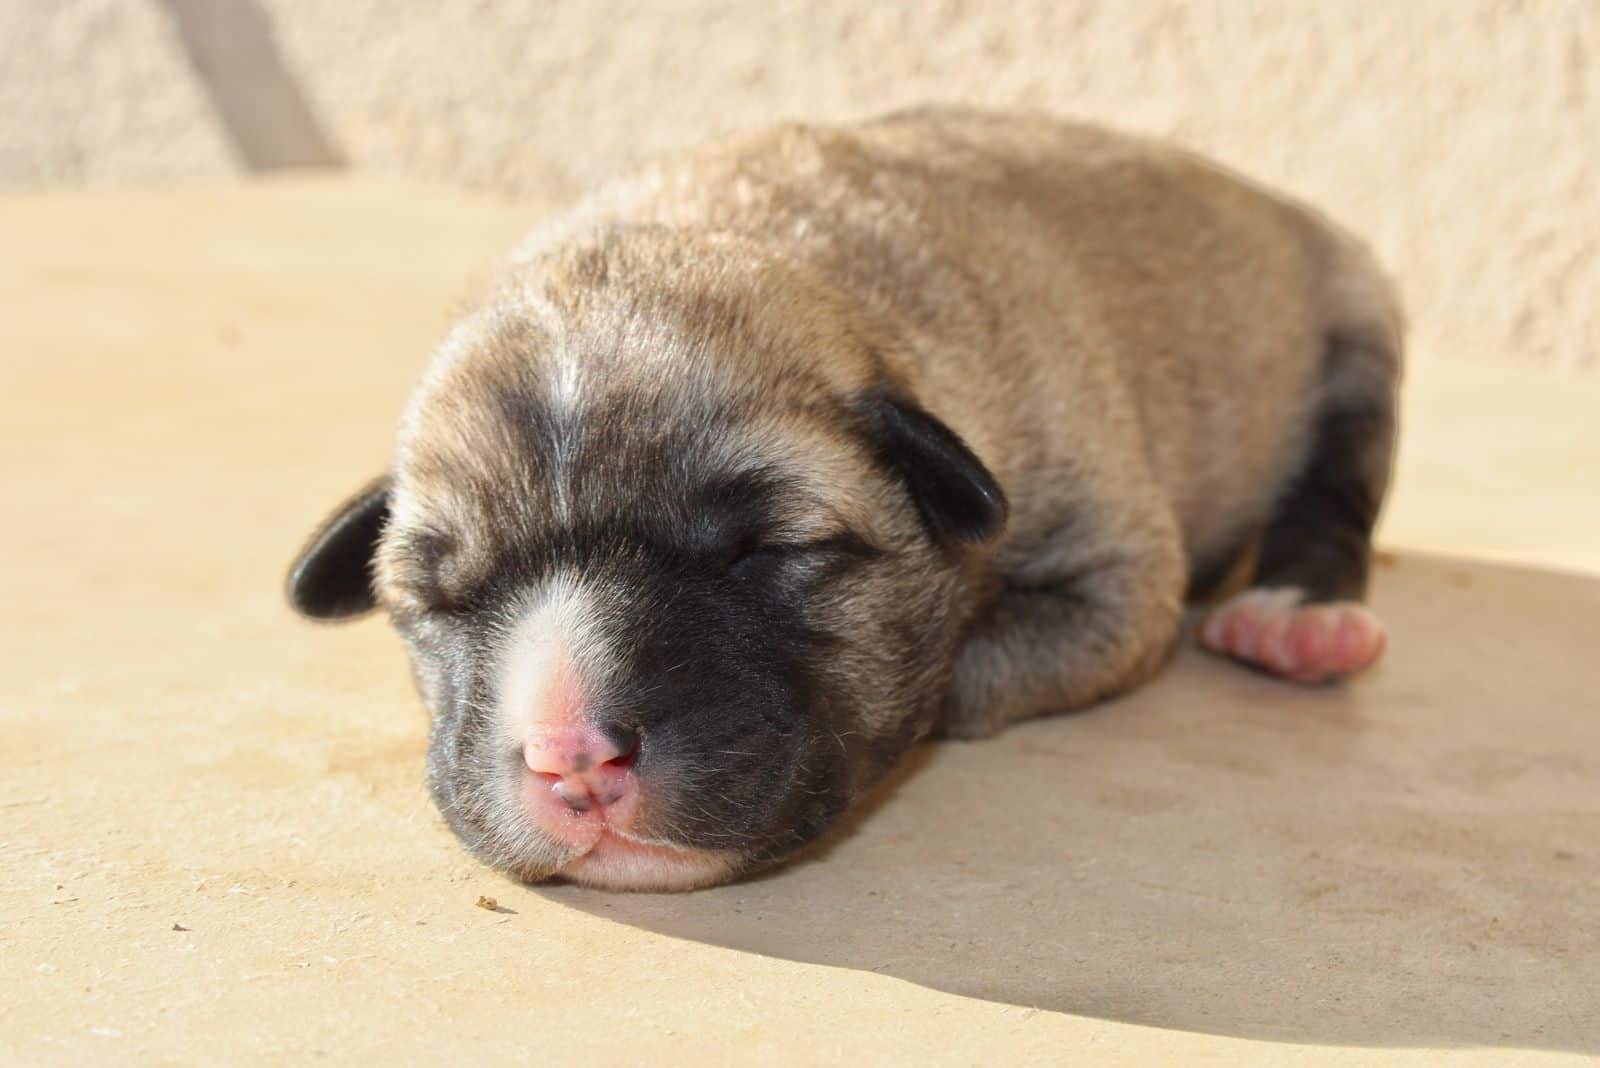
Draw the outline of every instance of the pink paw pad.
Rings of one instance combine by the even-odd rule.
[[[1202,646],[1214,652],[1250,663],[1282,677],[1303,683],[1316,683],[1353,675],[1370,668],[1383,654],[1386,644],[1386,630],[1374,614],[1359,602],[1304,605],[1302,590],[1290,589],[1248,589],[1214,609],[1201,625],[1198,636]]]

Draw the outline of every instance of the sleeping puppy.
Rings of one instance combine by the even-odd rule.
[[[528,881],[555,877],[616,889],[686,889],[724,881],[777,861],[814,839],[925,735],[982,738],[1023,717],[1083,707],[1139,684],[1161,666],[1175,640],[1186,595],[1244,568],[1248,587],[1211,610],[1198,635],[1208,649],[1293,680],[1316,683],[1361,672],[1382,654],[1384,631],[1363,605],[1373,523],[1391,471],[1401,326],[1392,290],[1362,247],[1314,213],[1170,147],[1044,118],[934,109],[841,128],[787,126],[664,161],[596,195],[527,241],[490,295],[447,336],[404,414],[393,468],[332,515],[292,568],[289,598],[308,617],[341,619],[382,605],[405,640],[432,723],[427,780],[443,816],[475,855]]]

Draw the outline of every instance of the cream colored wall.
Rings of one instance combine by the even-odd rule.
[[[397,4],[390,0],[9,0],[0,7],[0,182],[15,184],[160,182],[214,177],[310,155],[295,137],[323,136],[328,153],[357,167],[542,197],[566,195],[651,152],[777,117],[845,118],[927,99],[1038,107],[1174,137],[1315,201],[1369,236],[1402,280],[1413,315],[1418,360],[1501,357],[1543,366],[1600,369],[1600,9],[1595,0],[1271,0],[1198,3],[1173,0],[890,3],[682,0],[641,4],[507,1]],[[256,77],[266,48],[281,71],[319,129],[307,135],[266,115],[266,149],[240,147],[237,113],[224,120],[217,93],[256,102],[278,97],[238,80]],[[211,87],[193,74],[194,49],[211,55]]]

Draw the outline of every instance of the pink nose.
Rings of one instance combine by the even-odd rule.
[[[630,772],[638,752],[637,738],[630,733],[620,745],[605,733],[590,727],[535,730],[529,737],[524,748],[525,764],[535,775],[549,783],[556,796],[570,809],[583,813],[593,807],[611,805],[621,799],[631,786]]]

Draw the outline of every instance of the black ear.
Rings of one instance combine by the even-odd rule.
[[[930,532],[941,541],[976,544],[996,536],[1006,523],[1008,505],[1004,492],[992,474],[957,434],[917,404],[882,393],[866,398],[864,414],[867,434],[879,461],[904,483]]]
[[[295,560],[287,580],[287,595],[293,607],[307,617],[326,620],[343,619],[371,611],[376,602],[371,583],[371,566],[379,537],[388,518],[389,480],[386,476],[363,489],[327,518]]]

